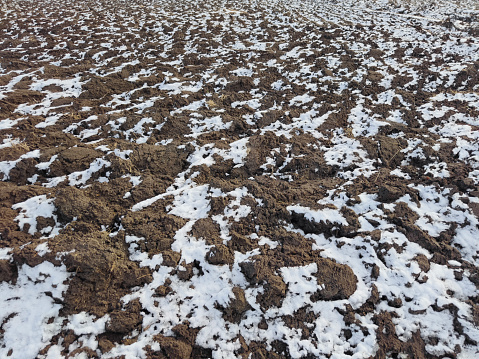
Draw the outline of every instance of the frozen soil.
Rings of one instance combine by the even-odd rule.
[[[0,8],[0,358],[475,358],[479,357],[479,13],[476,1],[213,1],[2,0]]]

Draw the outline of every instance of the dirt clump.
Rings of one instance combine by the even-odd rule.
[[[186,220],[175,216],[149,210],[128,213],[122,220],[122,224],[127,232],[144,239],[144,241],[139,242],[139,249],[146,250],[149,254],[151,256],[171,249],[171,245],[174,241],[174,236],[177,230],[184,226],[186,222]]]
[[[315,221],[308,218],[302,213],[292,210],[291,213],[291,223],[296,227],[300,229],[307,234],[323,234],[329,237],[332,236],[354,236],[360,227],[357,215],[347,207],[342,207],[339,212],[344,215],[348,225],[345,225],[341,223],[333,222],[326,220]],[[337,209],[328,207],[318,209]]]
[[[60,152],[54,162],[49,166],[49,172],[51,175],[56,177],[70,174],[74,172],[77,172],[85,170],[90,167],[90,165],[96,158],[101,156],[101,152],[92,149],[87,147],[72,147]]]
[[[316,261],[318,268],[318,270],[315,275],[317,277],[318,283],[323,286],[323,289],[319,290],[311,296],[311,301],[326,300],[334,300],[347,299],[356,291],[357,285],[357,280],[356,276],[350,267],[346,265],[336,263],[328,259]]]
[[[400,186],[396,186],[384,185],[379,187],[378,192],[378,197],[377,197],[380,202],[387,203],[395,202],[397,200],[405,194],[408,188],[404,185]]]
[[[139,145],[134,149],[129,158],[134,167],[146,174],[149,173],[157,175],[174,177],[183,170],[184,170],[187,163],[186,160],[192,150],[191,146],[187,146],[181,149],[177,149],[177,144],[171,144],[164,146],[156,146],[145,144]]]
[[[395,139],[385,136],[379,135],[375,137],[378,141],[378,156],[384,164],[386,166],[390,168],[395,168],[400,164],[404,157],[404,154],[400,151],[404,148],[401,142]]]
[[[64,304],[62,310],[65,315],[78,313],[82,311],[86,311],[99,317],[114,310],[120,309],[120,298],[128,292],[130,288],[150,282],[152,278],[149,269],[145,267],[139,267],[137,263],[129,260],[126,253],[125,243],[121,236],[110,237],[102,232],[91,232],[87,234],[65,234],[60,236],[51,247],[57,249],[62,249],[71,252],[65,256],[64,262],[69,272],[75,273],[65,294]],[[136,314],[126,314],[122,314],[116,311],[114,317],[118,320],[111,325],[117,330],[124,324],[131,325]],[[138,306],[132,305],[130,313],[137,312]]]
[[[249,282],[254,285],[264,282],[265,292],[257,296],[257,302],[264,308],[269,308],[273,306],[280,306],[287,292],[287,286],[281,277],[277,275],[279,269],[285,267],[303,266],[311,263],[315,263],[318,269],[315,275],[319,284],[323,289],[313,294],[310,298],[315,301],[320,300],[335,300],[348,298],[356,291],[357,279],[355,275],[349,266],[337,263],[329,259],[321,258],[319,251],[312,251],[310,242],[306,241],[299,235],[283,234],[279,234],[279,239],[282,244],[282,250],[272,249],[268,250],[265,254],[253,257],[251,261],[247,261],[240,263],[241,270]]]
[[[15,167],[10,171],[9,175],[9,179],[14,183],[21,185],[25,185],[28,183],[28,179],[34,175],[36,171],[35,167],[38,163],[36,159],[30,158],[26,158],[17,163]]]
[[[20,158],[20,156],[24,155],[25,153],[29,152],[29,146],[23,143],[21,144],[16,145],[6,148],[4,148],[0,149],[0,161],[14,161]]]
[[[190,359],[193,349],[192,345],[183,340],[172,337],[168,337],[161,335],[154,336],[154,340],[160,344],[161,350],[161,354],[164,355],[159,358],[167,358]]]
[[[244,290],[238,287],[234,287],[232,290],[234,296],[225,308],[219,306],[221,311],[223,312],[223,317],[226,321],[234,323],[240,323],[242,317],[245,312],[251,308],[245,297]]]
[[[394,214],[389,215],[391,222],[398,226],[400,231],[403,232],[409,241],[416,243],[435,254],[439,254],[446,257],[449,260],[458,260],[460,256],[458,249],[452,246],[449,240],[445,238],[450,236],[445,231],[441,238],[436,238],[430,235],[419,227],[416,222],[419,217],[415,212],[411,210],[405,202],[400,202],[396,204]],[[450,229],[453,229],[453,225]]]
[[[109,209],[108,203],[96,198],[91,198],[82,190],[72,187],[67,187],[56,192],[55,205],[59,219],[66,224],[74,220],[109,225],[113,220],[115,213]]]
[[[113,333],[126,334],[132,332],[140,323],[141,325],[142,317],[140,312],[141,308],[141,305],[138,300],[128,303],[124,309],[120,310],[115,310],[109,314],[110,318],[106,326],[106,330]]]
[[[397,355],[404,354],[411,357],[423,359],[428,358],[425,348],[426,344],[421,336],[420,331],[414,332],[411,338],[406,343],[398,339],[393,319],[396,314],[388,312],[383,312],[373,317],[373,321],[378,325],[376,332],[380,339],[380,345],[375,357],[376,358],[384,359],[388,357],[393,353]]]
[[[135,87],[133,83],[126,81],[118,74],[114,74],[106,77],[91,76],[88,81],[83,87],[84,90],[80,96],[81,99],[85,99],[94,100],[101,99],[106,97],[111,99],[111,95],[131,90]]]
[[[218,255],[223,256],[219,253],[227,254],[222,248],[223,244],[222,243],[223,241],[220,236],[220,232],[221,230],[219,224],[215,222],[209,217],[200,219],[194,223],[191,231],[192,235],[198,239],[204,239],[207,244],[216,244],[217,246]],[[219,207],[222,213],[226,204],[223,202],[224,206]],[[218,197],[221,199],[222,197]]]
[[[10,282],[13,284],[15,284],[17,276],[18,276],[18,271],[16,265],[8,260],[6,260],[2,259],[1,261],[0,259],[0,282]]]
[[[51,190],[43,187],[33,185],[23,186],[18,186],[10,182],[0,182],[0,243],[5,247],[14,247],[23,245],[31,241],[31,236],[26,233],[28,229],[28,225],[24,226],[23,232],[19,227],[15,219],[18,215],[18,210],[12,209],[12,206],[17,203],[23,202],[33,197],[41,195],[48,195]]]
[[[208,251],[206,255],[205,260],[209,263],[215,265],[226,265],[224,264],[232,265],[234,262],[234,253],[231,249],[226,246],[222,244],[217,244]]]

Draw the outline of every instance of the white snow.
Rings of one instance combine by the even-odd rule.
[[[31,267],[25,264],[19,268],[17,281],[15,285],[5,282],[0,283],[0,318],[4,332],[0,349],[0,356],[7,358],[12,350],[12,357],[30,359],[36,358],[39,351],[49,343],[53,336],[59,332],[62,326],[62,319],[58,317],[61,304],[56,304],[54,298],[61,300],[67,288],[65,282],[70,276],[64,265],[57,267],[48,262],[43,262],[35,267]],[[54,318],[52,322],[48,322],[50,318]]]

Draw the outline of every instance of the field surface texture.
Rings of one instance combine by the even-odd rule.
[[[380,358],[479,358],[479,3],[475,1],[304,1],[288,0],[200,1],[0,0],[0,357],[24,359],[91,358]]]

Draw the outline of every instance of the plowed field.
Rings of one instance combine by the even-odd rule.
[[[40,358],[479,358],[479,6],[478,1],[243,1],[0,0],[0,358]]]

